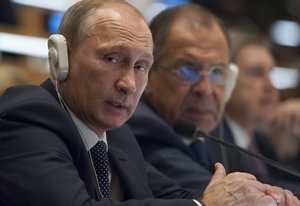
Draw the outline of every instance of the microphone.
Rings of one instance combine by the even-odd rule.
[[[247,155],[258,159],[271,166],[276,168],[289,174],[300,178],[300,172],[294,169],[288,167],[278,162],[261,155],[250,152],[247,150],[232,143],[225,141],[221,140],[218,138],[207,134],[199,130],[198,130],[196,126],[186,121],[180,120],[174,123],[173,127],[174,131],[183,136],[189,138],[202,138],[219,143],[228,147],[230,147],[243,153]]]

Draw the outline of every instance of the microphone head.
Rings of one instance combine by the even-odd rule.
[[[188,138],[193,138],[195,135],[197,131],[197,127],[193,124],[183,120],[178,120],[178,122],[177,120],[173,126],[174,131],[180,135]]]

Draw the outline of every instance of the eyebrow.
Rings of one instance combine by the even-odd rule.
[[[123,53],[128,54],[130,50],[127,46],[122,45],[124,44],[119,44],[118,43],[111,45],[107,46],[103,46],[96,49],[97,54],[98,53],[100,53],[105,52],[103,53],[113,50],[117,50],[122,52]],[[149,52],[145,52],[141,55],[142,59],[144,59],[149,60],[151,64],[153,63],[154,59],[153,54]]]
[[[225,68],[229,67],[228,66],[228,64],[220,63],[215,63],[217,64],[212,64],[208,67],[217,66],[221,66]]]
[[[153,54],[151,53],[145,53],[141,56],[143,60],[144,59],[149,60],[151,65],[153,64],[154,60]]]
[[[202,63],[198,64],[200,63],[191,62],[191,60],[179,59],[180,60],[176,63],[181,64],[183,63],[186,64],[193,66],[195,66],[199,68],[200,67],[202,68],[204,64]],[[220,66],[226,68],[228,67],[228,64],[222,63],[211,63],[213,64],[209,64],[208,67],[209,68],[213,66]]]

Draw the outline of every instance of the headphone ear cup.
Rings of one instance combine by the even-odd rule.
[[[232,63],[230,63],[229,66],[229,72],[225,88],[224,97],[224,102],[227,103],[229,101],[236,84],[237,79],[238,75],[238,68],[236,64]]]
[[[49,37],[48,42],[48,57],[50,68],[50,74],[53,79],[58,81],[62,81],[66,79],[68,74],[68,55],[67,44],[66,40],[64,36],[59,34],[54,34]]]

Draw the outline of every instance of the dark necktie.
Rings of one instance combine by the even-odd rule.
[[[205,141],[197,140],[195,141],[193,141],[190,146],[191,148],[194,152],[196,156],[199,163],[206,168],[209,169],[209,164],[208,157],[207,146]]]
[[[96,145],[90,150],[91,152],[92,157],[97,176],[100,189],[100,191],[103,197],[110,199],[111,195],[110,190],[109,178],[108,167],[108,158],[107,154],[106,145],[103,141],[98,141]]]

